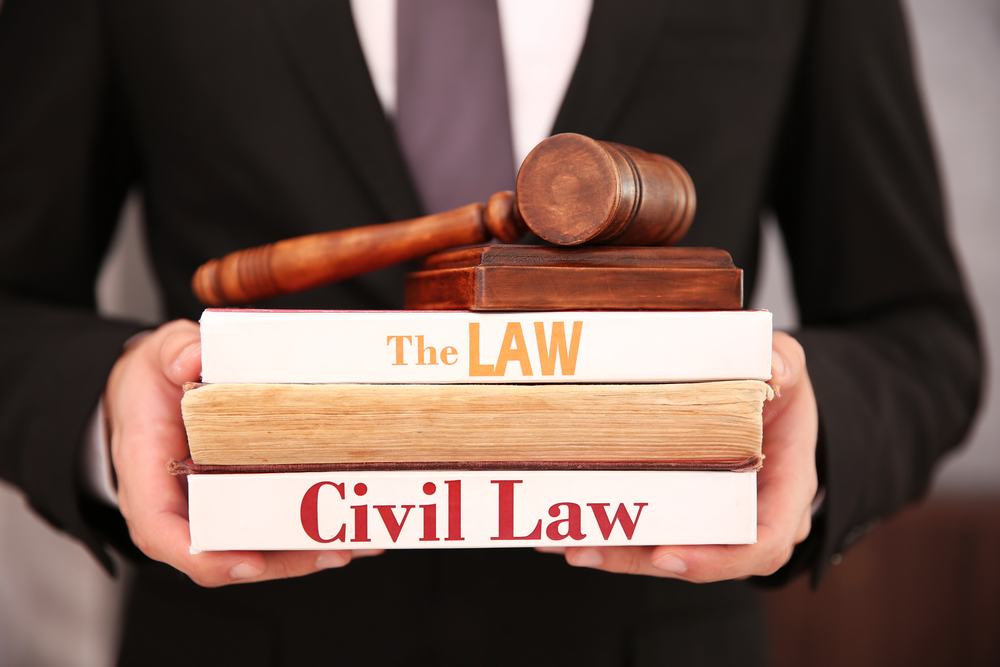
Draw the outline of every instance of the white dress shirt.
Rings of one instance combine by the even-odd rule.
[[[519,166],[531,149],[550,134],[582,50],[592,7],[592,0],[497,0],[508,90],[515,169]],[[396,107],[396,0],[350,0],[353,16],[370,74],[382,106],[388,116],[393,117]]]

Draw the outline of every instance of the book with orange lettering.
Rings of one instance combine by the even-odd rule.
[[[683,382],[770,378],[771,314],[766,311],[582,311],[495,313],[460,311],[274,311],[245,309],[208,309],[200,318],[204,383],[596,383]]]

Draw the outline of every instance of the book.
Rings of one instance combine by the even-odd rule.
[[[201,316],[203,383],[633,383],[678,382],[770,378],[771,316],[767,311],[589,311],[514,313],[477,313],[466,311],[274,311],[239,309],[208,309]]]
[[[182,411],[192,458],[196,464],[236,465],[416,463],[447,462],[451,464],[512,462],[561,467],[561,462],[654,464],[662,462],[690,467],[756,468],[760,461],[762,403],[774,394],[766,383],[755,380],[677,384],[443,385],[269,384],[210,384],[190,387],[182,398]]]
[[[762,404],[770,398],[771,318],[767,311],[599,311],[490,313],[462,311],[278,311],[211,309],[201,317],[203,382],[187,386],[181,405],[193,461],[174,465],[174,472],[187,474],[192,550],[563,546],[568,545],[745,544],[756,540],[756,470],[761,466]]]
[[[756,542],[756,473],[685,471],[427,471],[379,471],[215,474],[189,474],[188,483],[192,551],[382,548],[440,548],[692,544],[743,544]]]

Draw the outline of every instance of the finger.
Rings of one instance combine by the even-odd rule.
[[[812,511],[811,510],[804,512],[798,528],[795,534],[794,541],[796,545],[801,543],[807,538],[811,531],[812,523]]]
[[[316,552],[279,552],[237,551],[203,552],[191,554],[188,547],[190,543],[188,521],[182,517],[165,515],[160,522],[161,539],[150,545],[149,555],[155,559],[165,562],[183,572],[197,584],[207,587],[215,587],[235,583],[243,583],[305,575],[319,570]],[[337,566],[345,564],[350,560],[349,555],[340,557]],[[335,563],[328,560],[326,567],[333,567]]]
[[[810,526],[810,502],[815,492],[815,482],[806,474],[793,474],[782,469],[800,465],[788,458],[769,459],[772,469],[778,468],[758,489],[757,543],[748,545],[696,545],[648,547],[582,547],[566,549],[566,559],[570,565],[596,568],[612,572],[678,578],[696,582],[716,581],[772,574],[790,559],[794,545],[808,537]]]
[[[759,545],[719,545],[636,547],[627,546],[613,547],[571,547],[566,549],[566,559],[569,564],[578,567],[587,567],[618,573],[682,579],[698,583],[743,578],[757,574],[770,574],[786,561],[790,553],[779,549],[759,548]]]
[[[158,539],[153,540],[137,539],[137,545],[151,558],[167,563],[183,572],[197,584],[207,587],[215,587],[236,583],[245,583],[304,576],[324,569],[337,568],[348,564],[352,559],[380,554],[385,550],[301,551],[278,551],[270,552],[248,551],[229,551],[190,553],[189,524],[186,517],[170,512],[164,512],[151,519],[147,525],[152,528]]]
[[[773,574],[790,559],[795,545],[805,540],[811,529],[810,501],[815,492],[815,482],[806,475],[788,475],[776,475],[758,490],[758,510],[757,543],[749,545],[663,546],[654,548],[650,556],[651,567],[665,572],[664,576],[673,576],[696,582],[706,582]],[[605,556],[605,562],[616,571],[626,571],[638,569],[636,564],[623,564],[625,555]]]
[[[199,380],[201,372],[201,355],[200,332],[199,327],[192,322],[183,320],[168,324],[160,350],[160,360],[161,372],[173,383],[178,385]]]
[[[194,582],[207,587],[214,587],[229,584],[302,576],[321,570],[346,565],[355,555],[350,551],[277,551],[273,552],[237,551],[189,553],[190,535],[186,499],[182,494],[172,493],[168,487],[165,493],[158,493],[163,502],[160,507],[151,511],[143,504],[129,525],[143,527],[133,530],[132,537],[136,545],[151,558],[169,564],[188,575]],[[358,557],[379,554],[382,550],[358,551]],[[152,485],[155,491],[158,485],[153,480]]]
[[[811,528],[811,500],[815,493],[816,486],[815,477],[810,478],[803,475],[789,475],[784,480],[770,480],[768,486],[758,490],[758,544],[765,548],[777,548],[781,545],[770,545],[764,540],[771,535],[790,546],[802,542],[808,535]]]
[[[771,574],[788,561],[795,545],[807,537],[811,528],[810,506],[816,492],[815,445],[818,428],[815,400],[806,370],[804,353],[797,341],[785,334],[775,334],[772,359],[772,383],[783,392],[766,407],[764,434],[765,464],[758,476],[758,509],[757,543],[752,545],[570,548],[566,551],[567,562],[573,565],[591,567],[614,572],[676,577],[697,582],[713,581]]]
[[[191,571],[183,570],[199,585],[210,587],[239,583],[248,583],[305,576],[322,570],[343,567],[355,559],[382,554],[385,550],[330,550],[326,551],[216,552],[204,552],[184,557],[179,554]]]
[[[787,531],[774,529],[766,525],[758,525],[757,544],[741,545],[666,546],[656,547],[650,557],[653,567],[674,576],[697,583],[744,578],[751,576],[764,576],[772,574],[788,561],[792,554],[793,544]]]
[[[223,583],[243,583],[304,576],[322,570],[342,567],[356,559],[380,555],[385,549],[377,549],[361,550],[354,550],[243,552],[213,552],[217,554],[238,555],[238,561],[228,572],[228,579]],[[264,571],[257,571],[258,565],[247,556],[264,556]],[[220,569],[224,571],[232,559],[228,559]]]
[[[565,556],[567,563],[575,567],[582,567],[598,569],[609,572],[666,577],[671,575],[653,567],[651,557],[654,547],[566,547]]]
[[[771,379],[769,383],[775,391],[778,398],[785,392],[795,387],[806,374],[806,362],[804,350],[801,345],[795,338],[784,332],[774,332],[772,339],[772,348]]]
[[[117,475],[119,508],[128,523],[146,527],[146,522],[159,512],[168,511],[187,517],[186,481],[170,474],[166,467],[170,460],[185,460],[189,455],[183,423],[172,415],[161,415],[150,409],[144,419],[122,418],[112,436],[112,457]],[[179,395],[172,400],[179,404]]]
[[[751,545],[711,545],[643,547],[571,547],[566,550],[566,561],[573,566],[594,568],[609,572],[675,578],[698,583],[745,578],[756,575],[764,576],[775,573],[790,558],[792,549],[789,541],[766,526],[760,529],[758,543]]]

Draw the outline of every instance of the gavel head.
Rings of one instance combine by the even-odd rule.
[[[680,240],[687,231],[694,217],[696,205],[694,185],[689,175],[679,164],[669,158],[615,143],[599,141],[577,134],[560,134],[546,139],[535,147],[525,160],[518,174],[516,196],[518,212],[527,226],[541,238],[559,245],[591,244],[649,246],[670,245]]]

